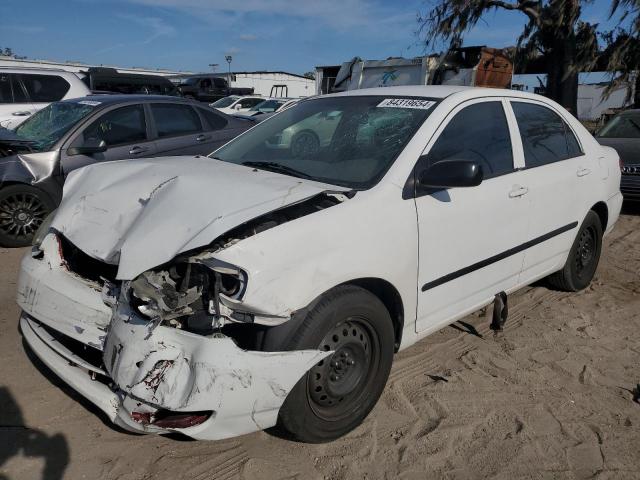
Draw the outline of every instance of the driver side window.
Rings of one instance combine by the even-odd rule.
[[[84,141],[93,138],[100,140],[104,140],[109,147],[118,145],[129,144],[144,141],[146,140],[146,126],[143,105],[133,105],[131,106],[121,107],[106,113],[84,130],[83,135]]]
[[[459,111],[447,125],[429,152],[427,157],[429,166],[444,160],[453,161],[477,161],[482,166],[485,179],[502,175],[513,171],[513,155],[509,129],[501,101],[491,101],[471,105]]]

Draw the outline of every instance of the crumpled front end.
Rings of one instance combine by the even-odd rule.
[[[185,316],[172,291],[162,317],[155,311],[140,309],[140,299],[132,298],[132,282],[116,282],[108,264],[86,265],[87,260],[62,238],[50,233],[41,246],[23,259],[19,282],[18,304],[24,309],[20,322],[25,340],[40,359],[62,379],[105,412],[114,423],[128,430],[147,433],[178,431],[197,439],[221,439],[275,426],[279,409],[296,382],[313,366],[332,352],[314,350],[279,352],[261,352],[240,348],[235,340],[217,328],[199,332],[182,328],[181,317],[168,314],[171,306]],[[137,283],[137,292],[147,292],[144,306],[162,309],[152,301],[157,278],[149,278],[150,284]],[[197,300],[206,309],[213,308],[213,316],[219,316],[221,307]],[[229,274],[223,267],[216,265],[212,275]],[[194,303],[185,301],[183,308],[192,309]],[[203,292],[192,291],[190,301]]]

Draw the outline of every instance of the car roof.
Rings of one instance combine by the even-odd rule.
[[[345,91],[322,96],[322,97],[331,96],[398,96],[421,97],[443,99],[455,94],[463,94],[467,98],[490,96],[505,96],[543,100],[548,101],[546,97],[530,93],[517,90],[495,88],[460,86],[436,85],[410,85],[408,86],[400,86],[380,87]]]
[[[37,74],[49,75],[53,74],[65,76],[71,75],[79,78],[76,73],[58,68],[37,67],[5,66],[0,66],[0,73],[14,73]]]
[[[64,103],[77,103],[83,101],[91,101],[100,102],[100,104],[112,104],[132,102],[141,102],[156,101],[173,102],[194,104],[199,103],[192,100],[174,96],[137,94],[96,94],[83,97],[74,98],[61,101]]]

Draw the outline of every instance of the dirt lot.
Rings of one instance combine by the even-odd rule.
[[[309,479],[558,478],[639,479],[640,475],[640,404],[633,402],[633,392],[640,379],[640,207],[628,208],[608,240],[594,284],[584,292],[573,294],[554,292],[540,286],[528,288],[510,298],[511,311],[506,330],[497,336],[488,330],[489,319],[479,313],[443,330],[398,355],[383,397],[365,423],[345,438],[326,445],[307,445],[286,441],[263,432],[221,442],[198,442],[177,438],[132,435],[111,428],[93,407],[63,385],[25,352],[17,327],[18,309],[14,302],[16,275],[22,251],[0,250],[0,479],[182,479]]]

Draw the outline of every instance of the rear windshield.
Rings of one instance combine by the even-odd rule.
[[[211,156],[219,160],[356,189],[367,189],[379,181],[433,109],[437,102],[433,99],[419,98],[391,98],[379,96],[336,96],[303,101],[254,127],[249,135],[242,135],[216,151]]]
[[[20,138],[34,142],[32,148],[37,151],[48,151],[79,121],[95,110],[99,102],[88,101],[71,103],[67,102],[59,102],[53,103],[40,110],[16,128],[15,132]]]

